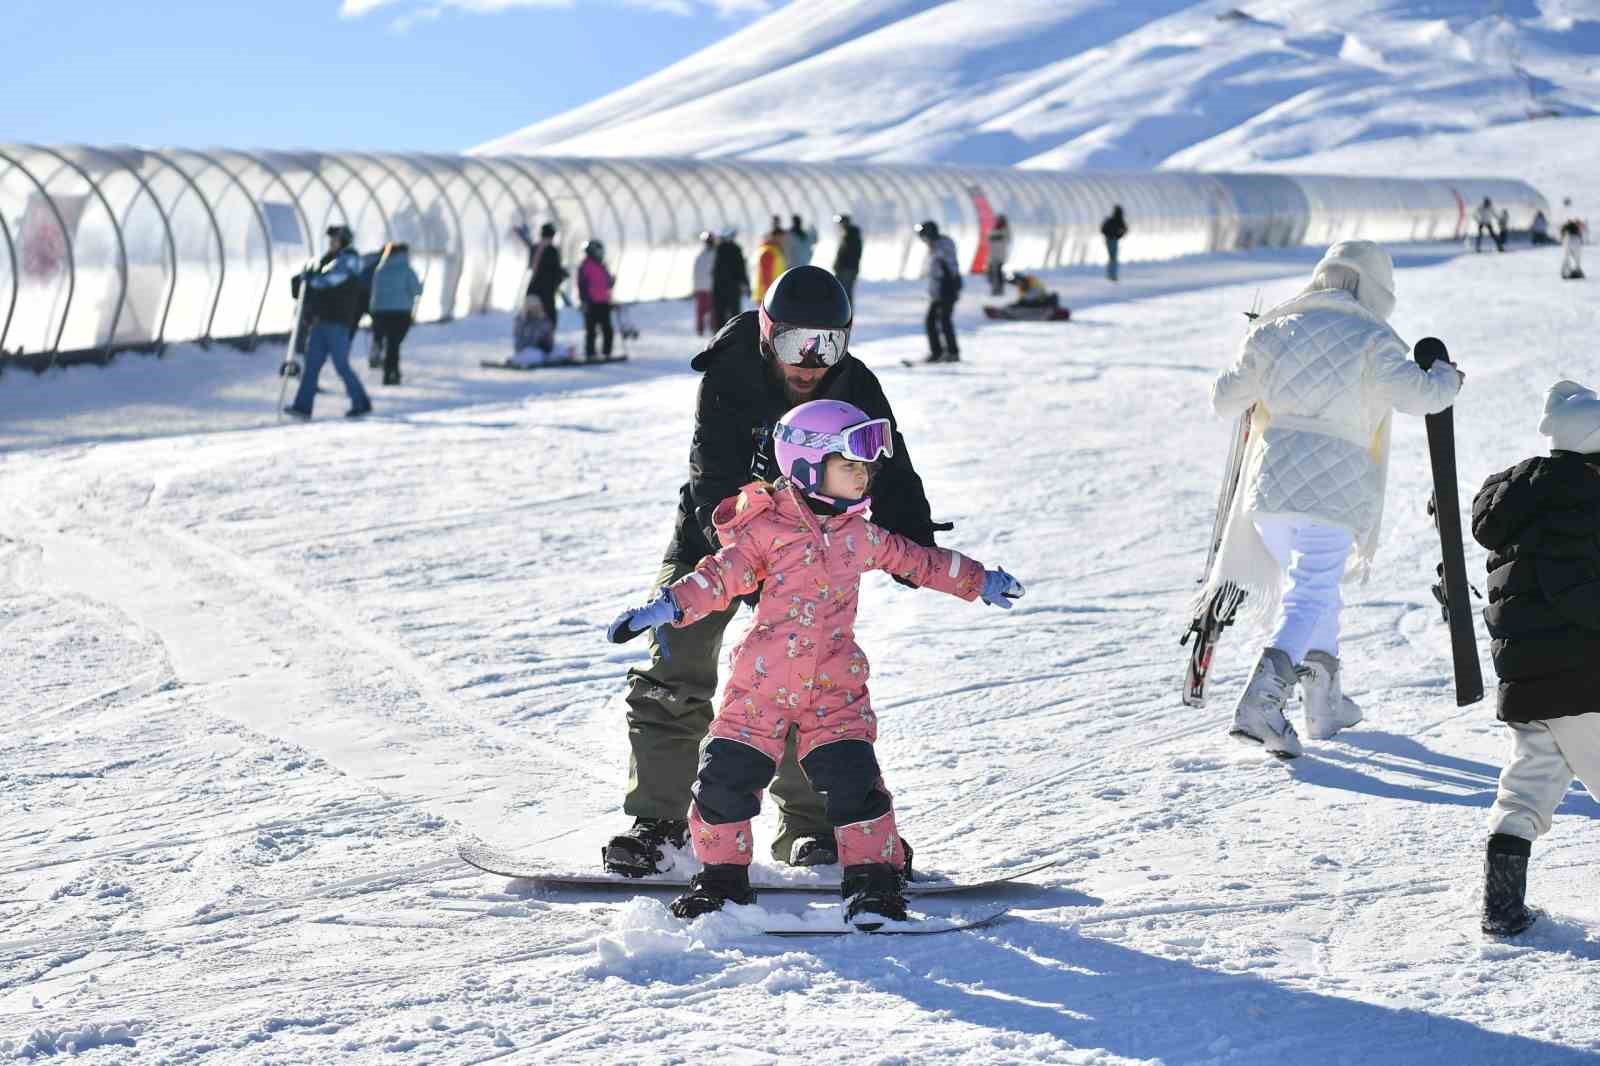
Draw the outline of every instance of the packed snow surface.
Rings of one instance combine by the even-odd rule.
[[[351,425],[331,372],[312,425],[274,423],[276,351],[195,350],[0,380],[0,682],[6,714],[0,768],[0,1058],[112,1063],[555,1062],[1376,1063],[1538,1066],[1600,1057],[1600,908],[1594,892],[1600,804],[1574,788],[1534,852],[1531,898],[1549,914],[1520,940],[1496,943],[1476,931],[1484,819],[1507,742],[1491,703],[1454,707],[1447,634],[1428,589],[1436,559],[1422,421],[1397,418],[1386,536],[1372,583],[1349,592],[1345,681],[1367,721],[1287,765],[1226,738],[1232,703],[1254,654],[1249,633],[1229,632],[1204,710],[1179,703],[1186,607],[1203,561],[1227,430],[1207,409],[1208,382],[1236,349],[1249,305],[1287,297],[1310,271],[1312,251],[1129,267],[1119,289],[1084,271],[1053,278],[1075,315],[1070,324],[982,323],[975,283],[960,306],[964,363],[905,369],[925,351],[917,285],[863,287],[856,352],[880,373],[950,545],[1019,576],[1028,595],[1009,613],[868,580],[860,626],[883,730],[878,752],[920,863],[951,872],[1060,858],[1059,867],[994,893],[918,901],[941,916],[1011,908],[1001,925],[934,937],[774,940],[757,926],[834,921],[827,896],[764,895],[758,912],[673,921],[664,891],[562,890],[477,873],[453,855],[467,838],[584,864],[617,829],[627,764],[621,678],[645,650],[605,643],[603,624],[643,596],[666,543],[687,452],[696,386],[687,303],[637,309],[643,333],[628,364],[509,375],[477,368],[504,352],[509,323],[497,315],[414,331],[400,388],[374,388],[377,414]],[[1456,410],[1464,497],[1488,474],[1544,448],[1535,431],[1546,386],[1563,375],[1596,383],[1593,283],[1559,283],[1556,250],[1477,255],[1434,245],[1398,250],[1399,331],[1443,336],[1469,377]]]
[[[1219,169],[1268,164],[1350,144],[1443,132],[1475,131],[1554,114],[1557,127],[1600,111],[1600,0],[1354,0],[1334,5],[1315,0],[792,0],[760,20],[639,82],[480,146],[477,151],[571,155],[737,156],[779,160],[989,163],[1070,169],[1178,166]]]

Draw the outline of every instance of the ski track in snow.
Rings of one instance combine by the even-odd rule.
[[[663,890],[557,889],[480,874],[453,857],[469,837],[582,866],[625,820],[622,675],[643,649],[605,644],[602,625],[644,593],[666,544],[692,423],[694,345],[681,303],[635,309],[645,334],[628,365],[507,376],[474,369],[508,332],[501,316],[415,330],[403,388],[378,390],[379,418],[346,425],[340,394],[323,395],[313,426],[273,424],[274,357],[180,349],[168,359],[0,379],[0,614],[0,664],[10,722],[0,781],[0,1058],[164,1063],[813,1061],[823,1047],[860,1062],[1568,1063],[1600,1057],[1600,917],[1591,894],[1600,805],[1575,788],[1535,854],[1530,895],[1549,915],[1518,943],[1494,943],[1475,931],[1483,823],[1506,742],[1489,703],[1453,707],[1447,635],[1427,590],[1438,546],[1423,510],[1428,474],[1421,420],[1397,418],[1385,539],[1373,583],[1350,591],[1345,656],[1366,723],[1286,766],[1225,737],[1232,701],[1252,660],[1250,634],[1231,631],[1219,652],[1209,707],[1181,706],[1182,631],[1212,511],[1226,428],[1205,407],[1208,379],[1232,354],[1258,287],[1268,305],[1294,292],[1315,254],[1299,250],[1136,267],[1118,291],[1084,271],[1057,275],[1072,324],[979,324],[977,285],[961,305],[966,363],[905,370],[923,348],[916,286],[863,286],[857,352],[881,374],[950,545],[1018,574],[1029,595],[1006,614],[868,579],[861,627],[883,731],[878,749],[921,866],[954,871],[1060,857],[1055,869],[984,896],[919,900],[930,914],[970,915],[1009,905],[1004,923],[946,937],[783,941],[756,935],[763,922],[831,922],[826,897],[764,896],[757,913],[672,921]],[[1475,257],[1437,246],[1399,250],[1400,332],[1443,336],[1469,376],[1457,413],[1463,500],[1487,474],[1535,452],[1543,389],[1560,375],[1593,380],[1591,293],[1554,282],[1557,252]]]

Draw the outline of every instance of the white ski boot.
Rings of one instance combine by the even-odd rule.
[[[1358,705],[1342,693],[1340,660],[1323,651],[1310,651],[1296,671],[1300,682],[1305,725],[1308,736],[1316,740],[1332,739],[1340,730],[1360,723],[1364,717]]]
[[[1238,702],[1230,735],[1244,742],[1260,744],[1279,758],[1293,758],[1302,754],[1302,746],[1294,729],[1285,716],[1284,709],[1297,680],[1295,669],[1287,654],[1278,649],[1269,647],[1264,650],[1247,685]]]

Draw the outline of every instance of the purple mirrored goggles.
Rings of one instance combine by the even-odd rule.
[[[773,328],[768,341],[774,356],[781,362],[789,366],[832,367],[842,359],[847,349],[850,333],[849,327],[837,329],[790,326]]]
[[[850,460],[869,463],[877,461],[881,457],[892,458],[894,454],[892,426],[888,418],[876,418],[842,428],[836,432],[822,432],[779,424],[773,429],[777,438],[800,447],[812,448],[824,454],[836,453]]]

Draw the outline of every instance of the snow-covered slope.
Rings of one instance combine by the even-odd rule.
[[[1409,134],[1477,129],[1548,112],[1569,116],[1600,111],[1600,0],[1527,0],[1487,6],[1478,0],[1355,0],[1334,6],[1318,0],[1223,0],[795,0],[761,21],[633,86],[484,145],[478,151],[588,155],[745,156],[760,158],[977,162],[1056,167],[1144,168],[1170,164],[1217,169],[1291,158],[1341,145]]]

